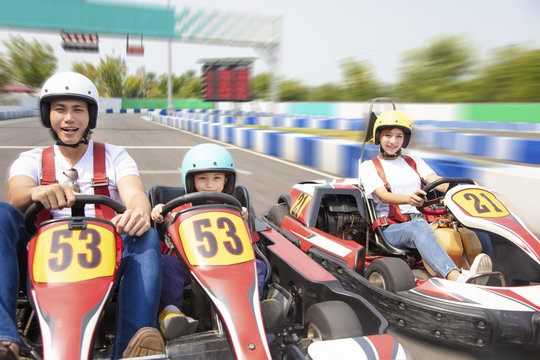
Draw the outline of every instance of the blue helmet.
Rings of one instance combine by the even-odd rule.
[[[211,143],[205,143],[196,146],[189,150],[184,157],[182,164],[182,171],[183,181],[186,193],[196,192],[194,184],[193,176],[198,173],[207,172],[221,172],[225,173],[227,179],[224,188],[222,192],[232,195],[234,190],[236,173],[233,158],[227,150],[221,146]]]

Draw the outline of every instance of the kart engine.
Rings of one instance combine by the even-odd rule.
[[[342,239],[351,240],[358,240],[359,235],[365,233],[365,229],[367,222],[360,216],[355,198],[347,195],[326,195],[322,198],[319,210],[316,227],[317,228],[331,235]]]

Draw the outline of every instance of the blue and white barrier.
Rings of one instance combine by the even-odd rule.
[[[16,119],[20,118],[31,117],[39,116],[39,111],[38,109],[22,107],[18,106],[0,106],[0,120]]]
[[[323,171],[345,177],[356,177],[358,173],[358,160],[362,151],[362,144],[350,141],[333,139],[304,134],[261,129],[230,125],[225,116],[216,118],[209,115],[190,113],[185,117],[160,115],[160,111],[148,111],[148,118],[163,124],[191,132],[210,138],[235,145],[269,155],[275,156],[319,169]],[[470,176],[464,173],[467,163],[449,158],[432,165],[436,171],[447,176]],[[379,147],[371,145],[367,145],[364,151],[364,158],[368,159],[376,155]],[[180,115],[181,111],[175,114]]]
[[[419,128],[415,129],[415,140],[417,143],[429,145],[437,148],[457,151],[466,154],[478,156],[492,157],[508,161],[512,161],[529,164],[540,164],[540,140],[534,139],[525,139],[521,138],[475,134],[429,128]]]
[[[154,110],[152,109],[144,109],[136,108],[124,109],[122,108],[118,109],[110,108],[106,108],[105,111],[105,113],[110,114],[116,113],[125,114],[139,114],[143,112],[145,112],[149,110]]]

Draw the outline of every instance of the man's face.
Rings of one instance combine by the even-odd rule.
[[[51,126],[63,143],[70,144],[76,144],[81,140],[89,123],[89,118],[88,105],[84,100],[66,98],[51,101],[50,114]]]
[[[197,191],[213,191],[222,192],[226,182],[226,175],[221,172],[207,172],[194,175],[194,186]]]

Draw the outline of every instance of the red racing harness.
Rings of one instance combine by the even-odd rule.
[[[389,211],[388,216],[384,216],[374,221],[371,227],[371,230],[374,231],[380,226],[406,222],[412,219],[409,215],[403,215],[400,210],[399,205],[395,204],[389,204]],[[392,192],[387,181],[385,173],[381,163],[378,157],[375,157],[372,161],[376,169],[377,173],[383,182],[385,187],[388,192]],[[403,158],[407,163],[418,175],[421,181],[421,188],[423,188],[424,182],[417,170],[416,162],[412,158],[408,156],[402,155]]]
[[[106,174],[105,143],[94,142],[93,151],[93,168],[94,174],[91,185],[94,189],[94,194],[110,197],[109,187],[108,189],[109,180]],[[54,155],[54,147],[51,146],[43,150],[42,155],[42,178],[40,184],[43,185],[48,185],[57,183],[56,177]],[[115,212],[110,208],[100,204],[95,204],[95,213],[96,217],[109,220],[115,216]],[[40,223],[51,218],[50,212],[46,211],[41,211],[36,222]]]

